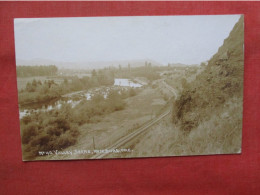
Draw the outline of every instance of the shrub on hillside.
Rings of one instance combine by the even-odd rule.
[[[129,96],[132,97],[136,95],[136,92],[132,87],[129,91]]]
[[[79,134],[78,127],[77,125],[70,121],[70,119],[67,115],[66,108],[63,107],[59,112],[47,112],[49,113],[42,112],[33,114],[29,117],[24,117],[21,121],[21,132],[23,148],[26,154],[25,153],[26,158],[32,158],[38,155],[38,151],[43,151],[60,150],[72,145],[76,143],[77,138]]]

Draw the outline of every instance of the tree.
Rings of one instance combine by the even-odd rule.
[[[120,98],[120,93],[119,95],[118,91],[114,90],[111,90],[108,95],[107,100],[109,104],[111,109],[116,111],[118,110],[122,110],[124,108],[125,104],[121,97]]]
[[[66,78],[65,77],[63,82],[66,86],[68,83],[68,79]]]
[[[28,82],[26,85],[26,91],[29,92],[34,92],[34,89],[31,83],[32,82]]]
[[[96,77],[97,75],[96,71],[97,70],[93,69],[91,75],[92,73],[92,77]]]
[[[188,87],[188,84],[186,79],[184,78],[182,78],[181,81],[182,87],[183,89]]]
[[[136,92],[132,87],[129,91],[129,96],[131,97],[136,95]]]
[[[201,67],[205,67],[206,65],[205,61],[204,63],[203,61],[200,65]]]
[[[91,99],[93,102],[97,104],[105,100],[103,95],[101,94],[96,94],[92,96]]]

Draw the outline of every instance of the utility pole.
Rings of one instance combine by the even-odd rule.
[[[95,151],[95,140],[93,135],[93,148]]]

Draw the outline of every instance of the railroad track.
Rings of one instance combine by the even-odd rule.
[[[164,81],[163,82],[163,83],[168,90],[172,93],[174,94],[175,98],[177,98],[177,94],[175,89],[170,86]]]
[[[169,107],[168,109],[164,111],[164,112],[154,119],[145,124],[133,132],[125,136],[118,140],[113,144],[107,148],[105,149],[110,150],[114,150],[119,148],[128,142],[142,133],[150,127],[165,117],[169,114],[170,114],[171,110]],[[102,158],[106,156],[111,153],[98,153],[91,157],[91,159],[98,159]]]

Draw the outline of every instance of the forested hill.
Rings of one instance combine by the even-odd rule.
[[[174,102],[173,111],[173,122],[181,125],[181,129],[188,132],[197,127],[203,122],[211,119],[213,115],[221,120],[221,116],[227,111],[226,115],[229,116],[228,110],[225,106],[230,100],[232,105],[238,105],[242,110],[243,81],[243,67],[244,56],[243,52],[244,48],[244,19],[242,15],[229,35],[229,37],[225,39],[223,44],[218,51],[210,60],[204,71],[196,77],[195,81],[189,84],[182,92],[178,99]],[[241,110],[238,116],[242,114]],[[217,115],[216,112],[220,112]],[[239,120],[242,120],[242,116]]]

